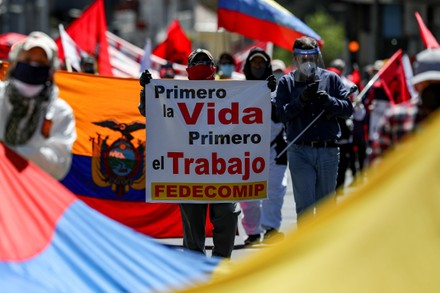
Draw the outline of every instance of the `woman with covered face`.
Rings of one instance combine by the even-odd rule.
[[[43,32],[33,32],[22,42],[14,45],[9,55],[10,67],[5,81],[0,82],[0,140],[9,147],[25,158],[33,162],[58,180],[62,180],[70,169],[72,158],[72,147],[76,138],[75,121],[72,108],[63,100],[58,97],[58,88],[55,84],[53,76],[59,65],[57,53],[57,47],[54,41]]]

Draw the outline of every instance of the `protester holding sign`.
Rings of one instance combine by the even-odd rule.
[[[213,238],[214,246],[212,250],[212,255],[226,258],[230,258],[234,247],[235,236],[237,231],[237,226],[238,216],[240,212],[236,202],[226,202],[224,203],[179,203],[183,225],[183,244],[184,248],[203,253],[205,253],[206,229],[206,218],[209,211],[210,220],[213,225]],[[187,71],[189,80],[214,80],[216,70],[213,57],[209,51],[202,49],[196,49],[189,55]],[[147,70],[142,73],[140,78],[140,82],[143,87],[151,81],[151,75]],[[144,89],[142,89],[139,107],[141,114],[145,116],[145,98]]]
[[[271,119],[271,132],[270,155],[269,177],[268,186],[268,198],[260,201],[248,201],[240,203],[243,213],[242,223],[248,237],[244,242],[245,246],[251,246],[260,243],[261,238],[260,234],[264,233],[263,241],[268,244],[271,240],[280,239],[283,235],[279,231],[282,218],[281,211],[287,187],[286,168],[287,170],[287,155],[285,152],[280,158],[276,159],[277,156],[287,145],[284,139],[284,125],[276,118],[275,105],[272,104]],[[246,59],[243,71],[247,80],[272,80],[272,91],[276,90],[276,78],[272,75],[271,58],[265,51],[259,48],[253,48]]]
[[[278,84],[276,99],[277,114],[280,120],[287,124],[287,141],[294,142],[287,151],[297,215],[301,216],[304,211],[313,208],[316,202],[335,191],[339,157],[339,150],[336,141],[340,136],[340,130],[337,117],[348,118],[353,114],[353,107],[350,99],[346,96],[348,92],[341,80],[335,73],[323,69],[321,54],[317,41],[309,37],[301,37],[295,40],[293,47],[295,70],[281,78]],[[319,119],[311,127],[307,128],[318,115]],[[301,132],[306,128],[306,132]]]

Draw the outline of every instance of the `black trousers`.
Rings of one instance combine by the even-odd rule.
[[[188,249],[200,252],[205,254],[206,226],[206,220],[208,208],[209,208],[210,221],[213,225],[213,240],[214,246],[212,251],[212,255],[226,258],[230,258],[234,247],[234,244],[237,227],[238,216],[240,212],[236,203],[225,203],[203,204],[192,203],[190,204],[179,204],[182,218],[183,228],[183,246]]]
[[[352,172],[353,178],[356,174],[357,170],[356,171],[355,160],[355,155],[354,151],[353,144],[349,143],[351,144],[342,144],[338,147],[340,147],[340,158],[338,167],[337,184],[337,188],[344,186],[346,174],[347,169],[350,168]]]

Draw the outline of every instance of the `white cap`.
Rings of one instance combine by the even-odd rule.
[[[283,73],[286,69],[285,63],[282,60],[278,59],[273,59],[271,62],[273,72],[277,71],[278,70],[282,71]]]
[[[249,61],[250,61],[256,57],[260,57],[264,59],[266,62],[268,61],[266,56],[261,53],[256,53],[252,55],[249,59]]]
[[[52,64],[54,63],[54,59],[58,57],[56,56],[57,52],[57,46],[53,39],[44,33],[42,32],[36,31],[31,33],[30,33],[28,37],[24,40],[22,47],[23,50],[27,51],[33,48],[38,47],[43,49],[51,63]]]

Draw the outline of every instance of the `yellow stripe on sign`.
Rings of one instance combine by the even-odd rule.
[[[178,183],[158,182],[152,183],[151,187],[152,193],[152,200],[171,200],[187,201],[194,200],[219,201],[261,199],[267,198],[267,181],[259,181],[257,182],[235,183]]]

